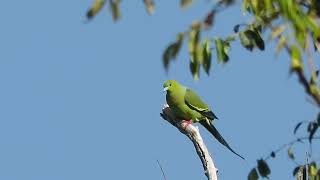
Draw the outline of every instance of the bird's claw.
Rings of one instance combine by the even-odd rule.
[[[182,120],[182,125],[184,128],[185,130],[191,123],[192,125],[192,120]]]

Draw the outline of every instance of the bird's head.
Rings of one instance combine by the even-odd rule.
[[[164,88],[163,91],[165,91],[169,92],[176,88],[180,86],[179,82],[175,80],[168,80],[164,82],[163,87]]]

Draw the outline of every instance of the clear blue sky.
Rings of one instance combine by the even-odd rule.
[[[119,22],[113,23],[109,12],[103,11],[90,23],[85,23],[84,15],[92,1],[60,0],[52,1],[31,0],[27,1],[3,1],[0,7],[1,37],[0,48],[0,179],[11,180],[76,180],[139,179],[163,179],[156,160],[160,161],[169,180],[188,179],[206,179],[200,162],[189,140],[159,116],[162,106],[165,102],[165,95],[162,91],[162,82],[169,78],[177,79],[196,90],[211,106],[220,119],[214,123],[232,147],[248,160],[244,161],[234,155],[216,141],[211,135],[201,128],[201,132],[219,170],[219,179],[246,179],[248,172],[255,164],[256,160],[294,138],[292,133],[295,123],[302,120],[310,120],[315,117],[317,109],[306,101],[306,95],[294,76],[288,76],[288,58],[285,54],[275,57],[272,45],[267,45],[268,51],[251,53],[240,46],[238,42],[233,43],[230,55],[230,62],[225,65],[214,63],[209,77],[202,73],[200,81],[193,81],[189,71],[187,49],[183,48],[176,62],[172,64],[168,74],[164,71],[161,60],[162,53],[166,45],[175,38],[176,33],[187,29],[192,20],[204,16],[203,9],[208,9],[207,2],[197,2],[190,8],[181,11],[176,1],[156,1],[156,13],[152,16],[148,16],[141,1],[123,1],[121,7],[123,17]],[[213,36],[231,33],[234,24],[244,22],[246,18],[242,14],[237,6],[218,15],[213,29],[208,33]],[[272,168],[271,179],[293,179],[291,173],[295,165],[288,159],[284,150],[276,160],[269,161]],[[307,145],[299,145],[296,155],[301,163]]]

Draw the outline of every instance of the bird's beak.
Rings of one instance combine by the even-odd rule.
[[[163,90],[163,92],[166,92],[168,89],[168,87],[165,87]]]

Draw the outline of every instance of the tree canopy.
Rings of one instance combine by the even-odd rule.
[[[319,73],[315,56],[320,50],[320,0],[243,0],[239,7],[247,19],[246,23],[240,22],[231,29],[229,35],[224,37],[220,37],[213,35],[204,35],[204,31],[208,31],[216,24],[213,22],[223,20],[223,18],[215,19],[216,15],[227,8],[237,5],[236,0],[221,0],[219,1],[207,1],[210,10],[203,12],[204,18],[195,19],[185,31],[177,32],[176,38],[169,42],[163,53],[162,58],[164,69],[169,70],[171,62],[177,59],[178,53],[189,53],[189,70],[192,76],[195,80],[199,80],[202,69],[209,76],[212,72],[212,61],[216,61],[223,64],[233,60],[228,56],[234,43],[239,43],[243,46],[243,50],[255,53],[255,49],[261,51],[266,50],[266,43],[276,43],[275,54],[286,53],[290,56],[290,67],[288,67],[288,72],[297,76],[299,82],[312,103],[319,108],[320,106],[320,91],[318,81],[318,75]],[[320,168],[317,167],[317,160],[308,155],[308,162],[296,163],[293,147],[296,143],[303,142],[309,143],[311,150],[313,141],[318,140],[320,137],[315,135],[320,125],[320,114],[316,114],[312,120],[299,122],[293,130],[294,134],[301,129],[302,126],[307,126],[305,136],[301,136],[273,151],[265,157],[257,160],[257,165],[248,174],[248,179],[251,180],[267,177],[272,173],[272,168],[268,164],[268,160],[277,157],[280,151],[287,150],[287,154],[290,159],[298,165],[292,171],[295,177],[308,174],[309,179],[320,180]],[[121,10],[120,3],[126,3],[119,0],[95,0],[87,12],[87,18],[90,20],[96,16],[105,6],[109,6],[114,21],[119,21],[121,14]],[[152,15],[156,8],[154,0],[143,0],[148,14]],[[181,8],[186,8],[194,3],[192,0],[180,0],[180,4]],[[180,52],[183,45],[187,46],[188,52]]]

